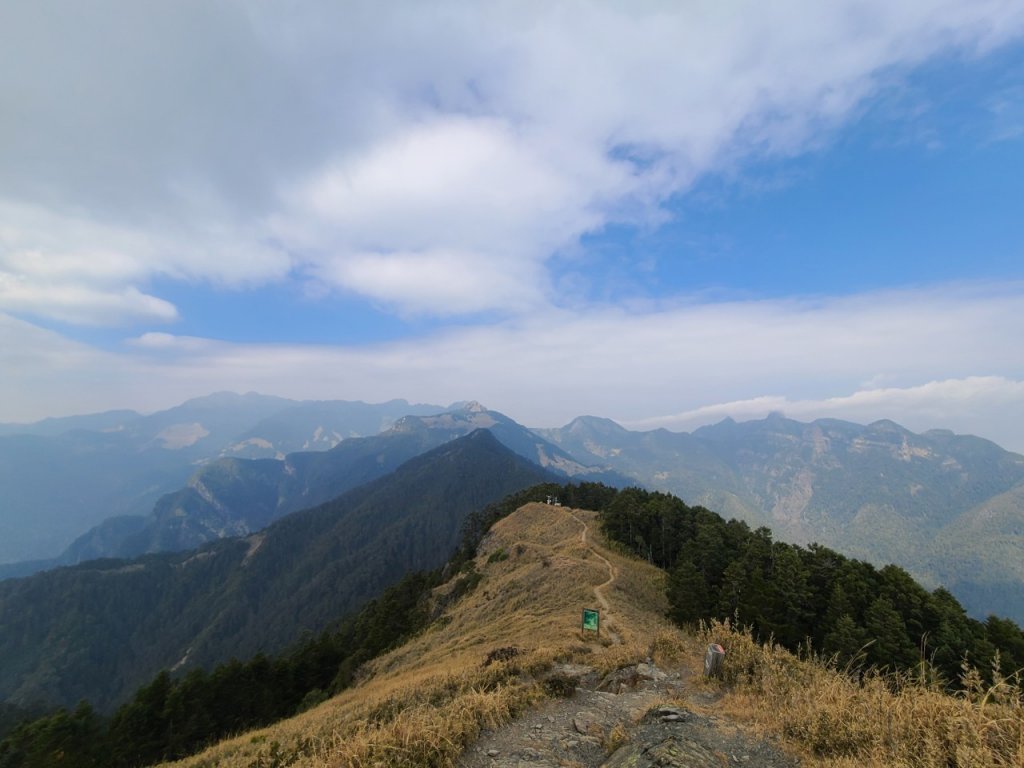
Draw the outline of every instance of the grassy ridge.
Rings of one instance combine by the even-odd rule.
[[[191,768],[252,768],[269,765],[313,767],[340,766],[449,766],[482,727],[495,727],[544,695],[534,677],[557,661],[581,661],[606,671],[647,657],[651,637],[670,628],[665,617],[664,576],[658,569],[595,543],[591,544],[620,571],[617,581],[605,591],[623,644],[609,646],[593,638],[579,638],[579,607],[594,603],[593,588],[607,580],[608,569],[580,539],[581,519],[596,531],[596,513],[560,508],[530,502],[493,525],[471,562],[480,579],[475,589],[451,600],[456,581],[435,588],[431,598],[435,620],[407,643],[364,665],[357,673],[352,687],[313,709],[264,730],[242,735],[174,765]],[[509,661],[484,666],[488,654],[497,647],[518,647],[523,651]],[[491,557],[497,552],[507,553],[508,557]]]

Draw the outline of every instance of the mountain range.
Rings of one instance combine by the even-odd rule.
[[[253,458],[279,457],[298,450],[326,450],[352,436],[375,435],[405,415],[438,413],[440,406],[410,404],[400,399],[376,405],[347,401],[303,402],[255,394],[216,393],[146,416],[126,410],[83,416],[48,419],[32,424],[0,424],[0,567],[9,562],[56,559],[76,538],[110,517],[150,515],[158,498],[181,487],[201,464],[226,456]]]
[[[129,557],[144,553],[186,549],[225,536],[249,535],[288,513],[323,502],[389,472],[412,456],[484,427],[514,452],[565,477],[666,491],[752,525],[770,527],[778,538],[797,543],[817,542],[880,565],[895,561],[928,586],[946,585],[976,617],[993,613],[1024,621],[1024,458],[980,438],[935,429],[918,435],[888,420],[866,425],[827,419],[804,423],[775,414],[761,420],[738,423],[730,419],[686,433],[628,430],[608,419],[584,416],[559,429],[529,429],[474,402],[444,408],[393,402],[378,406],[347,403],[298,403],[260,396],[219,394],[147,418],[122,412],[41,422],[24,434],[0,436],[0,533],[22,521],[79,529],[61,554],[41,561],[0,564],[0,579],[96,557]],[[101,496],[110,502],[101,520],[82,527],[79,517],[60,518],[78,498],[94,501]],[[35,453],[21,453],[9,462],[2,441],[44,440]],[[134,435],[135,451],[92,449],[125,434]],[[149,454],[179,457],[156,483]],[[200,424],[211,434],[184,446],[188,423]],[[179,448],[157,447],[176,434]],[[204,416],[223,408],[235,416]],[[90,447],[68,452],[69,443]],[[96,472],[97,453],[106,464]]]
[[[17,704],[43,703],[70,706],[86,696],[99,708],[111,708],[162,669],[181,671],[282,649],[304,632],[316,633],[351,613],[409,571],[435,568],[445,563],[458,542],[461,527],[469,514],[524,487],[554,480],[556,476],[507,449],[487,430],[476,430],[408,460],[392,472],[321,505],[290,514],[255,535],[219,540],[185,553],[147,555],[135,560],[97,560],[0,583],[0,699]]]
[[[126,558],[148,553],[188,550],[221,538],[247,535],[294,511],[320,504],[360,485],[386,475],[411,458],[478,429],[486,429],[515,453],[560,476],[621,486],[632,483],[631,479],[613,470],[585,466],[572,459],[567,453],[500,413],[488,410],[477,403],[464,403],[442,412],[427,416],[407,415],[397,420],[389,429],[370,437],[351,437],[324,451],[300,451],[277,458],[218,458],[200,466],[184,486],[159,498],[148,516],[118,516],[109,518],[80,536],[58,558],[0,566],[0,576],[22,576],[49,568],[106,557]]]

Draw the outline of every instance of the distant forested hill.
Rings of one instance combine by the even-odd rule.
[[[125,411],[44,420],[33,424],[0,424],[0,577],[25,573],[25,567],[5,568],[3,564],[52,559],[93,526],[113,517],[148,515],[161,495],[181,488],[199,464],[224,456],[256,458],[279,457],[298,450],[325,450],[352,436],[375,435],[405,415],[437,413],[441,406],[417,405],[400,400],[379,404],[340,401],[302,402],[255,394],[217,393],[148,415]]]
[[[554,476],[505,448],[487,431],[479,430],[408,461],[391,474],[315,508],[289,515],[260,533],[241,539],[226,539],[187,553],[145,556],[141,559],[96,561],[0,583],[0,700],[70,705],[85,697],[104,710],[119,702],[164,667],[180,671],[283,648],[307,631],[315,632],[350,613],[411,570],[429,569],[443,564],[458,541],[459,529],[470,512],[522,488],[552,480]]]

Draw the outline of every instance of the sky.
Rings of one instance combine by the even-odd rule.
[[[37,0],[0,5],[0,422],[122,408],[152,411],[215,391],[259,392],[296,398],[445,403],[475,399],[530,426],[559,426],[582,414],[607,416],[629,427],[686,430],[727,417],[750,420],[778,410],[793,418],[892,419],[916,431],[939,427],[978,435],[1024,453],[1024,6],[1017,0],[560,2],[344,2],[245,0]]]

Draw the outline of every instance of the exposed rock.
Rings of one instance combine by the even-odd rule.
[[[602,768],[720,768],[723,763],[716,753],[697,742],[687,738],[670,736],[654,744],[628,744],[620,748],[603,764]]]
[[[635,666],[629,666],[614,671],[607,674],[601,681],[596,690],[616,694],[620,693],[625,689],[630,689],[636,687],[640,679]]]
[[[755,768],[797,768],[798,762],[778,751],[770,741],[754,737],[732,727],[723,727],[722,719],[710,712],[692,712],[681,703],[685,699],[703,708],[714,702],[702,702],[697,692],[688,689],[685,677],[669,675],[660,679],[653,664],[625,667],[600,680],[601,686],[613,686],[617,692],[597,690],[597,674],[590,666],[558,664],[548,672],[569,681],[588,682],[577,687],[571,698],[553,697],[507,726],[482,734],[481,740],[458,760],[458,768],[544,768],[570,765],[579,768],[717,768],[734,765]],[[616,742],[625,744],[609,756],[606,750],[612,734]]]
[[[543,680],[542,684],[545,690],[549,695],[566,698],[571,697],[577,687],[592,688],[596,686],[598,679],[597,674],[593,667],[582,665],[565,663],[554,665]]]
[[[668,675],[657,668],[654,664],[644,663],[636,664],[636,674],[641,679],[659,681],[667,679]]]
[[[596,738],[600,738],[604,732],[604,728],[598,720],[598,716],[593,713],[587,712],[579,712],[572,720],[573,727],[577,733],[582,735]]]
[[[667,705],[652,709],[647,716],[655,718],[661,722],[684,722],[688,721],[692,713],[682,708]]]
[[[559,663],[552,666],[550,670],[551,674],[559,674],[571,677],[582,682],[585,678],[596,677],[596,670],[591,666],[569,663]]]

